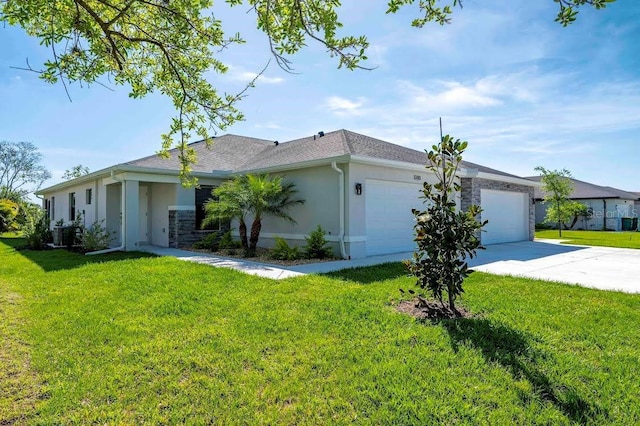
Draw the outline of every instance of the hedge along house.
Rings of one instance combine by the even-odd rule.
[[[295,224],[272,218],[264,219],[259,246],[271,247],[277,235],[294,245],[303,245],[305,237],[320,224],[325,229],[336,253],[345,258],[358,258],[375,255],[410,251],[414,249],[412,208],[422,208],[421,190],[423,182],[435,182],[435,176],[425,168],[425,153],[345,130],[337,130],[283,143],[232,135],[215,138],[209,149],[204,141],[191,144],[197,154],[197,163],[193,167],[193,173],[199,180],[200,188],[182,188],[179,178],[179,163],[174,149],[169,160],[152,156],[117,165],[39,191],[52,220],[72,221],[74,214],[83,211],[87,226],[97,220],[104,220],[107,228],[114,234],[113,246],[130,251],[147,244],[166,247],[187,247],[210,231],[199,230],[203,214],[202,205],[210,197],[211,189],[235,174],[262,173],[280,174],[296,184],[298,196],[307,202],[289,210]],[[523,178],[464,161],[458,174],[463,189],[458,196],[458,204],[463,210],[473,203],[483,207],[482,219],[490,220],[481,237],[484,244],[532,240],[534,235],[535,211],[533,203],[534,189],[539,184]]]

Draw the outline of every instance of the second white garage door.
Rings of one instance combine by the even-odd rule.
[[[367,256],[402,252],[414,250],[415,246],[413,239],[413,227],[415,223],[414,218],[411,212],[412,208],[422,208],[421,191],[422,185],[406,183],[367,179],[364,192],[366,199],[366,214]]]
[[[528,195],[524,193],[481,189],[482,219],[490,221],[484,228],[481,239],[483,244],[493,244],[529,240],[529,232]]]

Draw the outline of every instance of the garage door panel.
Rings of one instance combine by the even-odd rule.
[[[493,244],[528,240],[529,234],[528,194],[519,192],[504,191],[481,189],[482,219],[490,221],[484,228],[481,239],[483,244]]]
[[[421,208],[423,202],[419,198],[421,194],[421,185],[406,183],[368,179],[365,186],[366,206],[367,255],[395,253],[414,250],[415,246],[413,235],[414,218],[411,212],[411,208]]]

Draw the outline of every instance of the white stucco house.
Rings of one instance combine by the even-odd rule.
[[[345,130],[337,130],[282,143],[234,135],[225,135],[214,139],[209,149],[204,141],[191,144],[198,157],[192,173],[199,178],[200,188],[182,188],[179,177],[179,163],[174,150],[169,160],[155,155],[116,165],[40,190],[51,220],[69,222],[81,211],[86,225],[102,219],[113,234],[113,246],[131,251],[148,244],[165,247],[185,247],[202,238],[208,231],[202,231],[199,226],[203,216],[202,205],[210,197],[211,189],[235,174],[258,173],[279,173],[295,183],[299,194],[306,202],[293,208],[290,213],[296,220],[295,224],[273,219],[264,220],[259,245],[270,247],[277,235],[296,245],[303,245],[305,237],[320,224],[328,233],[327,238],[334,246],[335,251],[347,259],[414,250],[412,208],[421,208],[420,190],[424,181],[434,182],[434,177],[425,167],[426,153]],[[477,203],[484,209],[481,217],[490,221],[481,237],[484,244],[529,240],[534,238],[535,212],[533,200],[536,182],[465,161],[459,173],[462,190],[458,197],[461,209]]]
[[[639,227],[637,222],[640,205],[640,194],[609,187],[601,186],[571,178],[573,185],[573,191],[569,198],[587,205],[589,209],[589,215],[579,219],[574,228],[582,230],[602,230],[619,231],[623,230],[623,219],[630,219],[624,222],[635,230]],[[544,201],[544,193],[539,186],[535,191],[536,224],[543,223],[549,207]],[[527,178],[537,182],[541,181],[540,175]]]

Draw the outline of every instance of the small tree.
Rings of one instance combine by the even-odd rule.
[[[436,174],[437,184],[423,183],[423,198],[427,207],[424,211],[412,209],[416,222],[414,229],[417,249],[412,259],[405,263],[409,270],[417,279],[418,286],[431,292],[433,296],[443,304],[443,292],[447,293],[450,310],[455,313],[455,299],[464,291],[462,287],[463,281],[469,274],[466,258],[475,256],[477,249],[482,249],[479,236],[480,231],[487,221],[480,223],[476,218],[481,212],[480,207],[473,205],[465,211],[457,211],[455,195],[461,190],[456,174],[462,159],[462,155],[468,144],[447,135],[441,139],[440,145],[434,145],[433,150],[428,152],[428,162],[427,169]]]
[[[544,203],[550,204],[545,221],[549,223],[556,223],[560,238],[562,235],[562,224],[572,219],[573,215],[566,207],[571,201],[567,198],[573,193],[573,182],[571,181],[572,175],[567,169],[557,170],[548,170],[541,166],[539,166],[534,169],[541,174],[542,190],[545,194],[544,199]]]

